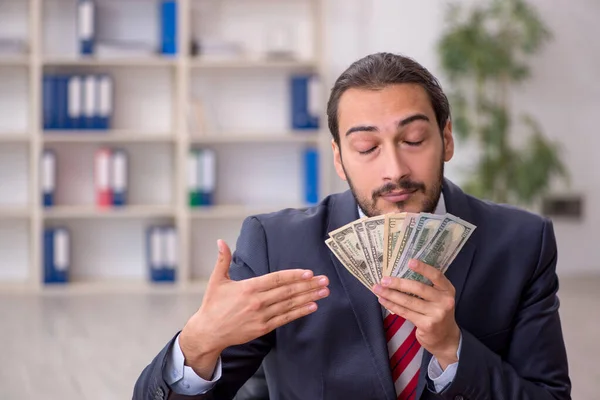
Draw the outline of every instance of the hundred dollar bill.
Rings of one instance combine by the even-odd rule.
[[[397,270],[396,266],[398,265],[402,257],[405,248],[416,226],[419,214],[411,213],[407,213],[401,229],[401,235],[398,237],[397,242],[392,253],[392,257],[388,264],[388,268],[387,270],[388,276],[396,276]]]
[[[351,224],[345,226],[331,232],[329,234],[339,246],[341,250],[349,261],[351,265],[363,275],[369,285],[373,286],[374,282],[371,277],[369,269],[364,258],[364,255],[360,247],[357,237]]]
[[[425,213],[421,213],[417,219],[415,227],[404,249],[399,262],[394,266],[394,270],[392,272],[392,276],[401,276],[408,267],[408,263],[434,236],[445,217],[440,215]]]
[[[369,286],[368,282],[365,279],[361,272],[356,269],[342,251],[337,243],[331,237],[325,241],[326,244],[346,269],[357,279],[370,290],[372,290],[372,286]]]
[[[384,232],[385,216],[381,216],[373,217],[368,219],[363,222],[366,231],[369,244],[369,249],[371,253],[376,274],[377,282],[378,284],[380,282],[383,275],[382,266],[383,266],[384,250]]]
[[[442,272],[445,273],[447,269],[452,263],[458,254],[462,249],[476,228],[476,226],[466,221],[454,216],[459,223],[468,228],[468,232],[466,233],[466,237],[462,238],[462,242],[451,252],[445,257],[442,263]]]
[[[382,276],[389,276],[389,269],[391,266],[392,255],[398,241],[402,234],[403,223],[406,218],[406,213],[399,213],[395,214],[389,214],[385,215],[384,232],[384,237],[383,241],[384,247],[384,254],[382,269]]]
[[[357,238],[360,249],[361,250],[365,260],[371,280],[374,282],[378,282],[375,261],[374,263],[372,252],[370,251],[369,242],[366,231],[364,223],[367,219],[366,217],[356,221],[351,224]]]
[[[432,239],[413,257],[443,272],[448,267],[449,263],[462,248],[475,229],[475,226],[469,223],[451,215],[447,215]],[[403,271],[401,278],[410,279],[422,282],[428,285],[433,285],[430,280],[415,272],[409,269]]]

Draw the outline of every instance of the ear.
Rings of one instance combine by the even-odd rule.
[[[443,132],[443,136],[444,150],[443,148],[444,156],[444,161],[447,162],[451,160],[454,154],[454,141],[452,131],[452,123],[449,118]]]
[[[332,144],[333,160],[336,171],[336,172],[341,179],[345,181],[347,180],[345,172],[343,166],[342,167],[341,151],[335,140],[332,139],[331,144]]]

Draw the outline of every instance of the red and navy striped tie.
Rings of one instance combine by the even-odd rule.
[[[416,397],[416,391],[421,363],[423,354],[423,350],[420,344],[416,338],[416,327],[410,322],[399,316],[389,313],[386,309],[386,316],[384,319],[384,326],[393,380],[398,400],[414,400]]]

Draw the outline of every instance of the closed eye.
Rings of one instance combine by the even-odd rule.
[[[407,141],[403,142],[410,146],[414,146],[415,147],[421,145],[423,142],[423,140],[416,142],[411,142]]]
[[[363,155],[367,155],[371,153],[376,149],[377,149],[377,146],[376,146],[374,147],[373,147],[365,151],[359,151],[359,154]]]

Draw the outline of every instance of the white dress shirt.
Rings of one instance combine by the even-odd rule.
[[[184,356],[179,344],[179,334],[174,343],[167,356],[167,360],[163,374],[163,378],[173,391],[179,394],[191,396],[203,394],[212,389],[221,376],[222,372],[221,358],[219,358],[211,381],[207,381],[201,378],[188,366],[184,366]],[[434,384],[436,392],[440,392],[454,380],[458,366],[458,362],[450,364],[444,371],[436,358],[432,357],[428,366],[428,377]],[[446,210],[443,194],[441,194],[434,214],[445,214]],[[457,355],[458,359],[462,345],[462,335],[461,333]],[[365,216],[359,207],[359,214],[361,218]]]

